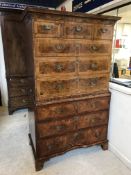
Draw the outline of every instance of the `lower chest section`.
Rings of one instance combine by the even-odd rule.
[[[36,122],[36,137],[37,153],[39,157],[46,156],[44,157],[61,152],[77,147],[86,146],[96,144],[106,140],[107,138],[108,116],[110,98],[109,94],[106,96],[93,97],[91,98],[78,100],[70,102],[66,102],[57,104],[53,104],[42,106],[37,107],[35,112]]]

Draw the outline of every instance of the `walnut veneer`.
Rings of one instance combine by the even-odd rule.
[[[10,15],[6,15],[4,22],[6,30],[7,31],[11,29],[10,35],[5,36],[4,42],[6,51],[7,45],[11,44],[11,40],[13,40],[13,46],[5,56],[6,58],[6,63],[9,63],[7,73],[10,72],[11,75],[18,74],[8,80],[10,101],[9,104],[16,106],[23,103],[23,96],[30,103],[26,103],[29,109],[29,125],[30,131],[29,136],[35,159],[36,170],[40,170],[43,166],[43,162],[54,156],[61,154],[69,150],[80,147],[85,147],[98,144],[104,149],[108,148],[107,134],[110,96],[108,89],[111,55],[113,31],[114,24],[120,18],[107,16],[91,15],[76,13],[62,12],[47,10],[36,8],[27,8],[24,12],[15,15],[10,12]],[[11,56],[11,63],[9,60],[9,56]],[[21,78],[24,74],[25,77]],[[20,103],[17,102],[18,99]]]

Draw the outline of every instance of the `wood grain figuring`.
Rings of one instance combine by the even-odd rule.
[[[61,40],[55,39],[48,39],[40,38],[36,38],[35,41],[35,56],[41,57],[44,56],[74,56],[76,51],[75,42],[74,40],[74,42],[71,40],[67,40],[59,39]]]
[[[94,37],[96,39],[112,39],[113,35],[113,31],[114,29],[112,25],[101,25],[97,24],[95,28]]]
[[[69,116],[73,116],[77,114],[77,110],[78,110],[76,102],[67,102],[69,103],[64,103],[51,105],[43,106],[37,108],[37,112],[36,119],[37,121],[42,120],[42,121],[44,120],[48,120],[52,119],[61,118]]]
[[[41,20],[40,21],[36,21],[34,24],[34,33],[36,37],[52,37],[50,38],[55,37],[60,37],[62,34],[62,22],[47,21]]]
[[[79,60],[78,64],[79,70],[78,70],[80,75],[85,74],[83,73],[88,74],[94,74],[103,73],[101,74],[105,73],[109,73],[110,69],[109,63],[110,61],[110,57],[106,56],[100,57],[91,57],[91,55],[88,59],[88,61],[86,57],[80,57]]]
[[[69,22],[70,23],[65,23],[64,28],[64,37],[67,38],[78,38],[82,39],[83,38],[88,39],[92,39],[93,35],[93,30],[94,26],[90,24],[77,23]]]
[[[49,79],[51,80],[37,80],[37,87],[38,85],[37,94],[37,99],[40,100],[55,97],[68,96],[70,93],[70,95],[77,94],[78,89],[77,85],[78,87],[77,79],[75,78],[69,78],[71,79],[66,80],[68,79],[55,80]]]
[[[54,77],[59,76],[57,77],[64,75],[76,75],[77,71],[77,65],[76,60],[75,58],[71,58],[67,59],[68,58],[64,57],[62,59],[58,57],[54,58],[48,58],[48,61],[45,60],[46,58],[41,59],[40,61],[39,57],[37,62],[36,60],[36,77],[38,78],[42,78],[46,76],[49,76]]]
[[[97,75],[93,77],[88,77],[88,78],[85,76],[81,76],[79,79],[79,89],[80,93],[88,93],[86,94],[94,93],[100,91],[102,91],[107,90],[108,92],[108,86],[109,76],[107,75]]]

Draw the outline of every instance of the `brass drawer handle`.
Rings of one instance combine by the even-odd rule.
[[[81,32],[82,31],[82,27],[80,26],[76,26],[75,31],[77,32]]]
[[[81,134],[79,133],[75,133],[73,137],[75,140],[79,139],[79,138]]]
[[[31,93],[34,91],[30,88],[29,91]]]
[[[100,137],[100,132],[96,130],[95,133],[95,137],[98,138]]]
[[[20,82],[22,83],[26,82],[22,79],[20,79]]]
[[[53,147],[52,145],[48,145],[48,150],[51,151]]]
[[[91,107],[91,108],[95,109],[96,108],[96,104],[93,102],[90,103]]]
[[[91,65],[91,69],[96,70],[98,66],[97,63],[92,63]]]
[[[24,93],[26,92],[25,89],[21,89],[21,92]]]
[[[65,48],[64,47],[62,44],[58,44],[57,46],[56,44],[56,49],[60,51],[61,51]]]
[[[93,123],[95,123],[95,119],[93,119],[95,118],[91,119],[91,123],[95,124]]]
[[[96,86],[98,81],[98,78],[93,78],[95,79],[91,79],[90,82],[90,86]]]
[[[45,30],[51,30],[52,29],[52,25],[42,25],[42,29]]]
[[[91,51],[98,51],[99,48],[97,46],[93,45],[91,47]]]
[[[59,114],[62,114],[66,112],[65,110],[67,109],[64,108],[60,108],[55,111]]]
[[[56,90],[60,91],[64,89],[64,85],[61,83],[57,84],[56,83],[55,88]]]
[[[109,30],[105,28],[101,28],[100,31],[100,33],[105,33]]]
[[[55,69],[57,72],[61,72],[63,69],[63,65],[59,64],[57,64],[55,65]]]
[[[76,121],[80,120],[79,119],[79,116],[75,116],[74,119]]]
[[[56,126],[57,131],[61,131],[61,130],[65,129],[65,126],[63,125],[59,125],[61,126]]]
[[[25,103],[26,101],[27,100],[23,99],[22,102]]]

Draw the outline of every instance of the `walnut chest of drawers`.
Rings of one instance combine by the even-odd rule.
[[[26,35],[26,50],[28,57],[30,64],[27,65],[33,70],[32,77],[32,85],[34,98],[33,105],[29,109],[29,125],[30,131],[29,136],[35,159],[36,170],[40,170],[43,166],[43,162],[54,156],[61,154],[69,150],[80,147],[85,147],[98,144],[101,145],[104,150],[108,148],[107,134],[109,105],[110,101],[110,94],[108,89],[112,44],[114,25],[118,18],[116,17],[93,15],[45,10],[37,8],[28,8],[19,16],[21,17],[19,23],[23,23]]]

